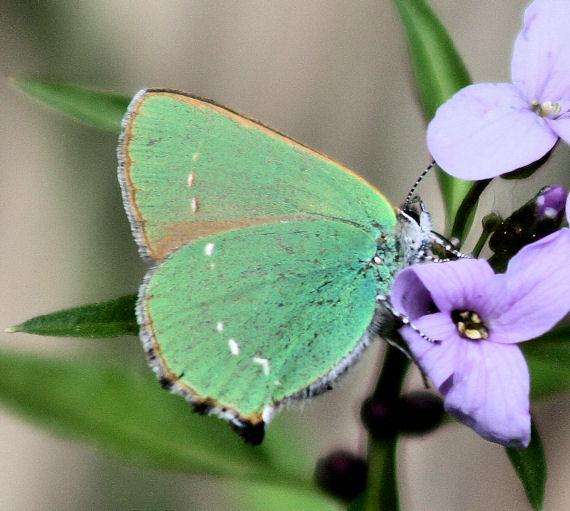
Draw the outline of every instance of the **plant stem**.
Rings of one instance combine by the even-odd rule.
[[[479,255],[485,244],[491,233],[492,232],[484,229],[481,235],[474,248],[471,252],[471,255],[476,258],[480,256]]]
[[[396,465],[397,437],[380,440],[370,439],[368,447],[368,453],[369,475],[365,500],[361,509],[368,511],[397,511],[399,508],[399,499],[397,481]]]
[[[410,362],[402,352],[389,344],[388,343],[384,357],[383,366],[375,389],[373,395],[374,398],[385,400],[395,400],[399,397],[406,372]]]
[[[369,511],[397,511],[399,507],[396,466],[397,462],[396,458],[398,437],[394,437],[383,439],[370,438],[368,446],[368,462],[369,472],[366,493],[359,509]],[[372,398],[388,402],[397,400],[400,394],[403,383],[409,363],[408,359],[397,349],[387,344],[387,346],[382,369]]]

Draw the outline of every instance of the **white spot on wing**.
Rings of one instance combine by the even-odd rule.
[[[267,406],[263,411],[262,413],[262,417],[263,421],[267,424],[271,421],[275,414],[275,408],[272,406]]]
[[[215,244],[210,242],[205,245],[205,249],[204,249],[206,256],[210,256],[213,254],[215,245],[213,245]]]
[[[229,338],[228,344],[230,351],[232,355],[239,355],[241,349],[239,345],[235,339],[231,338],[230,340]]]
[[[187,185],[188,187],[192,187],[195,179],[194,173],[190,172],[187,179]]]
[[[197,152],[193,154],[192,159],[193,161],[197,161],[198,157],[199,159],[200,153]]]
[[[198,202],[196,197],[192,197],[190,200],[191,205],[191,209],[193,213],[196,213],[198,210]]]
[[[265,376],[269,376],[270,372],[270,362],[267,358],[258,356],[254,357],[253,358],[253,362],[261,366],[265,375]]]
[[[224,323],[222,322],[218,322],[216,326],[216,330],[219,332],[222,332],[224,329]]]

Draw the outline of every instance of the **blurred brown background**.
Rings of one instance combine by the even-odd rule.
[[[393,5],[389,0],[190,1],[78,0],[74,1],[0,0],[1,77],[0,82],[1,273],[0,324],[3,328],[39,314],[135,292],[144,272],[128,228],[115,175],[115,137],[75,123],[32,102],[8,85],[7,76],[50,78],[129,95],[144,87],[167,87],[188,90],[230,105],[341,161],[379,186],[393,203],[399,203],[429,159],[424,142],[424,121],[416,102],[407,59],[406,42]],[[233,509],[222,482],[140,468],[105,456],[92,446],[51,435],[6,412],[0,412],[0,510]],[[419,440],[404,440],[401,452],[401,483],[404,510],[432,510],[531,509],[501,447],[486,443],[466,428],[453,425]],[[508,81],[511,50],[527,1],[496,2],[492,0],[435,0],[431,3],[446,24],[476,81]],[[358,405],[372,384],[380,350],[375,345],[337,390],[305,406],[282,412],[293,416],[314,458],[340,446],[354,450],[364,447],[358,424]],[[549,466],[546,510],[568,510],[569,441],[568,400],[562,397],[538,404],[535,417],[542,432]],[[103,341],[66,340],[2,334],[1,346],[38,352],[81,353],[141,366],[144,357],[135,338]],[[507,213],[522,203],[543,183],[568,185],[568,147],[560,146],[549,168],[527,182],[495,186],[486,194],[484,208]],[[440,227],[443,219],[433,175],[420,190]]]

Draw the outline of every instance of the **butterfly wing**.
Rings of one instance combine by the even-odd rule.
[[[198,410],[209,411],[227,420],[254,444],[262,440],[264,425],[280,403],[322,391],[359,356],[368,339],[367,330],[375,312],[375,295],[388,287],[397,257],[393,233],[395,221],[394,210],[378,191],[344,167],[270,129],[231,110],[181,92],[162,90],[141,91],[133,100],[125,117],[119,149],[119,175],[127,212],[142,255],[156,265],[147,275],[138,298],[137,314],[148,359],[164,386],[185,396]]]
[[[151,363],[166,386],[188,398],[199,410],[210,411],[227,420],[255,443],[252,432],[262,435],[264,425],[279,405],[293,398],[307,397],[326,389],[332,381],[357,359],[368,339],[367,330],[374,316],[377,286],[375,269],[369,264],[376,252],[376,242],[369,234],[349,224],[326,220],[312,222],[302,221],[262,225],[221,233],[192,242],[175,251],[150,272],[141,291],[138,313],[146,349]]]
[[[386,226],[395,225],[394,209],[376,189],[347,169],[329,159],[254,121],[216,104],[181,92],[154,89],[142,91],[135,96],[124,119],[119,149],[119,176],[125,203],[135,237],[145,258],[159,262],[174,249],[200,237],[260,224],[305,219],[335,218],[370,228],[377,223]]]

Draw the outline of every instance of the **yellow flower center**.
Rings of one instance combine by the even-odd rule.
[[[537,100],[533,100],[531,104],[531,110],[541,117],[547,117],[552,118],[558,115],[561,111],[561,107],[559,103],[554,103],[550,101],[546,101],[541,103]]]
[[[454,310],[451,315],[452,319],[456,325],[459,335],[464,338],[471,340],[483,340],[488,339],[489,333],[487,328],[479,315],[475,312],[466,310],[462,311],[458,310]]]

